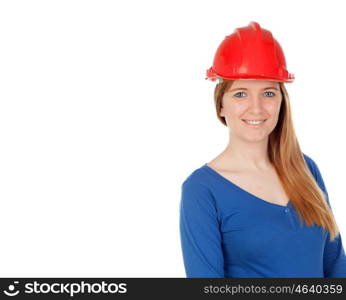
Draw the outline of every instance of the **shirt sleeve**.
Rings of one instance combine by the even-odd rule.
[[[327,230],[327,237],[324,249],[323,260],[324,278],[346,278],[346,257],[345,252],[343,246],[341,234],[340,234],[332,241],[330,241],[330,235]],[[313,172],[317,182],[322,190],[325,194],[326,200],[330,208],[332,209],[329,199],[328,193],[325,185],[320,171],[316,163],[312,160],[313,168]]]
[[[224,260],[223,255],[220,229],[215,201],[209,189],[202,184],[190,181],[185,181],[182,185],[181,190],[180,213],[180,237],[186,276],[189,277],[224,278]]]

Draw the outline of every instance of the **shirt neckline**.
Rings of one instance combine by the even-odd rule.
[[[210,173],[223,181],[227,184],[232,186],[233,187],[250,196],[255,199],[260,201],[263,203],[270,205],[283,209],[287,209],[291,204],[291,202],[290,198],[286,205],[282,205],[270,202],[258,197],[242,188],[225,177],[209,166],[206,163],[201,167],[204,168]]]

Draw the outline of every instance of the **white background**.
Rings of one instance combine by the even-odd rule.
[[[228,130],[217,120],[213,101],[214,83],[205,80],[205,71],[210,67],[217,47],[222,40],[236,28],[246,26],[253,20],[270,31],[284,49],[288,70],[296,75],[296,80],[286,85],[290,96],[295,127],[302,150],[318,164],[327,187],[332,207],[342,234],[346,242],[345,193],[345,108],[344,77],[346,66],[345,19],[341,1],[83,1],[0,1],[0,225],[1,231],[0,276],[153,277],[185,277],[180,246],[178,220],[181,182],[194,170],[220,153],[228,143]]]

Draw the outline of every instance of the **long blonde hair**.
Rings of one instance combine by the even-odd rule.
[[[326,196],[317,183],[306,163],[295,133],[292,118],[288,93],[283,83],[279,81],[282,97],[282,101],[278,121],[276,126],[269,136],[268,145],[268,154],[270,161],[274,166],[281,181],[284,189],[292,204],[295,208],[301,221],[304,221],[307,226],[315,224],[320,226],[329,232],[331,242],[340,233],[336,222],[332,212],[327,202],[324,198]],[[225,119],[219,114],[222,107],[222,99],[224,94],[233,84],[234,80],[223,79],[215,86],[214,99],[216,108],[217,116],[223,125],[227,126]]]

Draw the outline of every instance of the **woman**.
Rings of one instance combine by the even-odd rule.
[[[269,30],[262,29],[257,22],[251,22],[247,27],[237,28],[233,34],[226,37],[217,50],[213,65],[207,72],[207,78],[219,81],[215,89],[215,101],[217,117],[229,130],[229,143],[223,152],[191,173],[182,184],[182,193],[180,205],[180,233],[183,257],[187,277],[293,277],[346,277],[346,258],[340,233],[333,215],[326,188],[318,167],[314,160],[301,151],[293,127],[288,95],[283,82],[293,82],[294,75],[287,72],[285,58],[280,45],[272,36]]]

